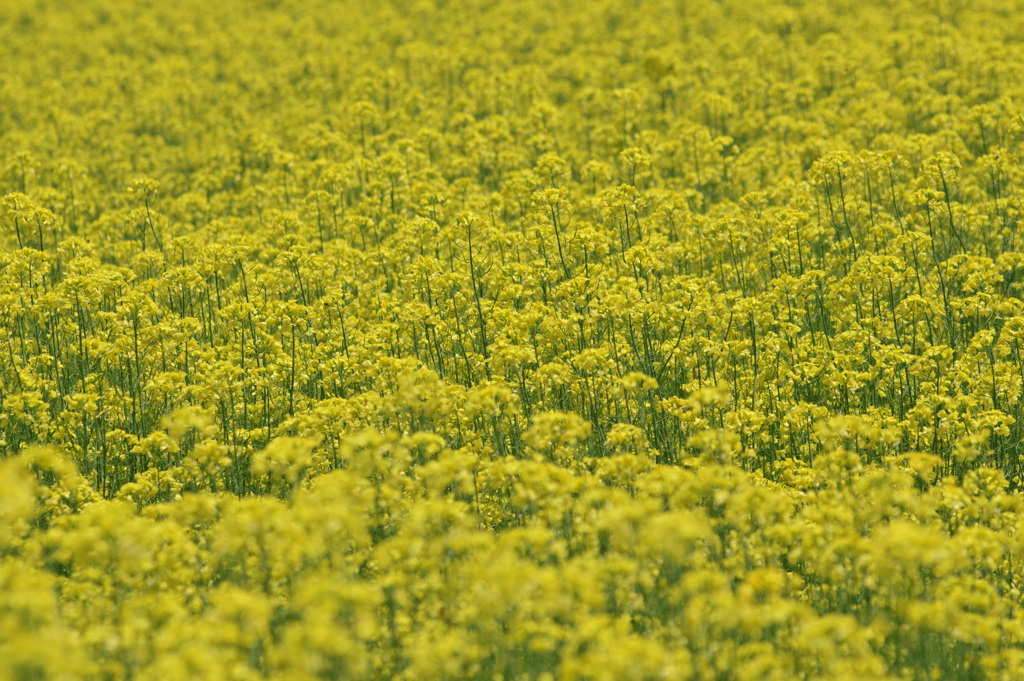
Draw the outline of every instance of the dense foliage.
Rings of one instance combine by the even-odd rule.
[[[1024,677],[1024,495],[1024,247],[1022,243],[1024,8],[1012,0],[821,2],[811,0],[249,1],[9,0],[0,12],[0,679],[702,679],[1018,679]]]

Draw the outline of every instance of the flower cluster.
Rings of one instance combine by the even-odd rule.
[[[1024,185],[1024,50],[1018,9],[1008,0],[928,4],[875,0],[853,7],[781,2],[475,2],[183,1],[143,9],[129,0],[85,0],[72,6],[13,0],[0,27],[0,435],[0,678],[734,679],[1014,679],[1024,674],[1024,629],[1019,625],[1024,422],[1024,247],[1017,243]]]

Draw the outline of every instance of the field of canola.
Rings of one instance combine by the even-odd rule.
[[[175,0],[6,0],[0,21],[0,680],[382,679],[491,681],[1024,679],[1024,5],[1013,0],[526,0]]]

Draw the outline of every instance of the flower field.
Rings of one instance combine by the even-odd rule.
[[[0,18],[0,681],[313,679],[478,681],[1021,680],[1024,663],[1024,4],[1010,0],[523,0],[81,0],[5,0]]]

